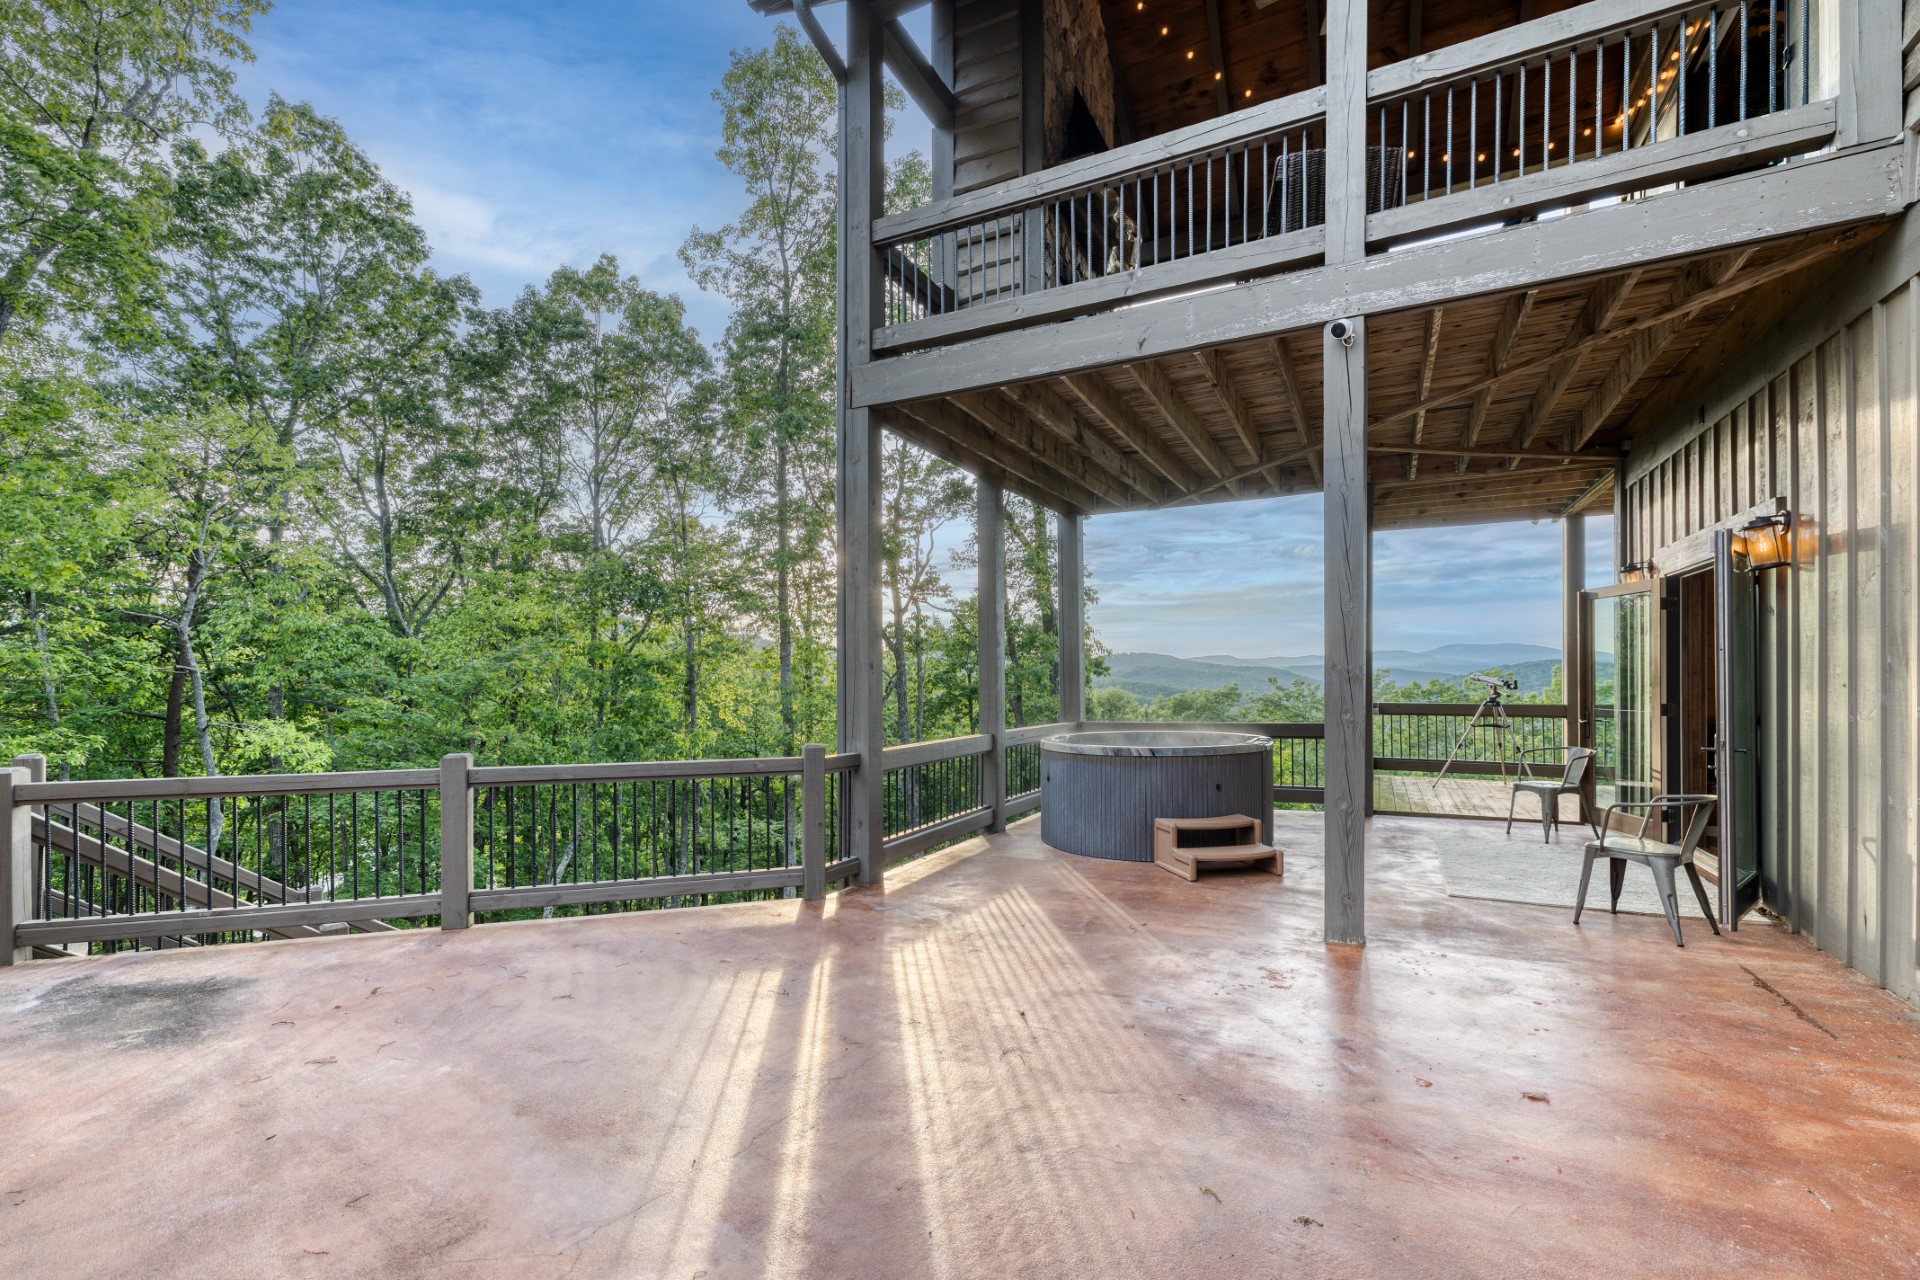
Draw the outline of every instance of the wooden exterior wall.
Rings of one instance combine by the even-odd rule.
[[[1796,553],[1792,568],[1763,574],[1760,657],[1762,857],[1768,904],[1815,943],[1910,1002],[1920,1004],[1916,951],[1920,817],[1920,507],[1916,500],[1920,423],[1920,236],[1910,214],[1902,227],[1867,249],[1756,343],[1687,413],[1644,441],[1628,459],[1617,515],[1622,560],[1642,562],[1762,501],[1783,497],[1796,519]]]
[[[960,194],[1017,177],[1022,173],[1020,0],[940,0],[953,8],[953,90],[956,98],[953,193]]]

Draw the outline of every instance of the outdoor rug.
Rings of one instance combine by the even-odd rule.
[[[1586,827],[1562,826],[1552,841],[1543,844],[1538,823],[1515,823],[1512,836],[1503,834],[1503,823],[1451,820],[1426,823],[1435,846],[1448,897],[1574,908],[1578,891],[1583,845],[1591,835]],[[1629,863],[1619,908],[1622,912],[1662,915],[1648,868]],[[1607,866],[1603,863],[1595,865],[1587,903],[1587,912],[1608,910]],[[1676,880],[1682,918],[1698,915],[1698,906],[1681,874]]]

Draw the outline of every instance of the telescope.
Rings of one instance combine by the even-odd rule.
[[[1511,725],[1502,701],[1502,691],[1517,691],[1517,679],[1478,673],[1463,675],[1462,680],[1481,683],[1488,690],[1453,745],[1432,784],[1436,789],[1473,738],[1476,731],[1484,728],[1493,733],[1503,767],[1511,759],[1517,761]]]
[[[1512,678],[1504,678],[1480,674],[1467,674],[1463,679],[1481,683],[1489,688],[1497,690],[1502,689],[1513,691],[1517,690],[1517,680]]]

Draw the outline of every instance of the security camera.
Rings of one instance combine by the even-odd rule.
[[[1351,347],[1354,340],[1354,327],[1348,320],[1334,320],[1328,327],[1328,334],[1344,346]]]

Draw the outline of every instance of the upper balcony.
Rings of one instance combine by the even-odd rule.
[[[1405,446],[1397,479],[1413,485],[1423,455],[1445,456],[1449,472],[1553,466],[1556,474],[1516,502],[1473,508],[1477,518],[1553,515],[1591,487],[1688,372],[1680,363],[1737,317],[1781,314],[1821,276],[1820,263],[1868,238],[1912,199],[1899,130],[1898,34],[1883,55],[1858,46],[1893,10],[1866,0],[1598,0],[1491,14],[1484,4],[1374,2],[1361,39],[1308,36],[1324,4],[1221,5],[1181,0],[1087,6],[1064,53],[1047,40],[1038,99],[997,110],[1024,81],[992,77],[987,23],[966,24],[977,9],[1027,13],[1033,6],[976,0],[955,8],[952,156],[935,158],[956,194],[872,222],[877,283],[868,348],[850,369],[852,404],[884,410],[888,426],[979,470],[1016,452],[1004,481],[1057,509],[1095,511],[1317,488],[1319,341],[1296,340],[1338,316],[1370,315],[1369,447]],[[1417,488],[1375,497],[1381,524],[1425,522],[1454,509],[1456,494]],[[1025,128],[1016,177],[996,147],[1011,119]]]
[[[1715,5],[1657,0],[1598,0],[1367,70],[1364,137],[1341,136],[1336,145],[1364,154],[1364,209],[1350,207],[1333,191],[1333,216],[1362,220],[1367,254],[1636,200],[1832,149],[1842,120],[1822,0],[1752,0]],[[1190,79],[1217,85],[1220,112],[1110,149],[1080,87],[1045,154],[1091,153],[877,220],[872,238],[884,261],[887,300],[871,343],[876,356],[946,345],[987,334],[1314,266],[1327,260],[1330,164],[1327,86],[1322,83],[1227,112],[1260,92],[1220,52],[1211,81],[1173,27],[1213,6],[1170,16],[1164,3],[1107,7],[1115,84],[1148,83],[1148,59],[1187,68]],[[1247,26],[1253,39],[1292,15],[1272,4]],[[969,171],[964,148],[983,127],[958,131],[954,177],[959,186]],[[1396,52],[1385,33],[1375,30],[1370,62]],[[1175,97],[1157,108],[1162,119],[1194,115]]]

